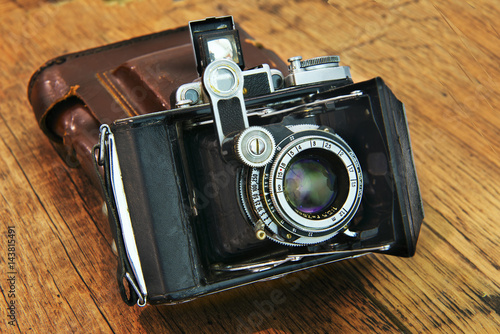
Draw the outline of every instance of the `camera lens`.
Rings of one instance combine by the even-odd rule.
[[[300,157],[291,163],[284,175],[284,192],[288,202],[293,208],[304,213],[316,214],[321,212],[330,207],[336,198],[338,191],[337,176],[333,171],[330,163],[321,157],[308,156],[304,157]]]
[[[268,230],[267,236],[273,240],[288,245],[302,245],[319,243],[333,237],[347,227],[357,211],[361,201],[363,189],[363,181],[361,167],[353,151],[344,140],[328,128],[325,130],[305,125],[300,125],[293,128],[294,132],[277,143],[275,150],[277,152],[272,162],[262,168],[251,168],[241,184],[241,196],[244,204],[246,199],[250,205],[242,205],[250,219],[264,224]]]

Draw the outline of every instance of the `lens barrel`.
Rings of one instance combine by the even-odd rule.
[[[262,168],[251,168],[240,186],[245,210],[253,222],[263,222],[267,228],[266,232],[269,238],[275,241],[289,245],[313,244],[328,240],[346,228],[360,205],[363,189],[363,179],[360,164],[353,151],[345,141],[328,128],[300,130],[288,136],[276,145],[276,155],[273,162]]]

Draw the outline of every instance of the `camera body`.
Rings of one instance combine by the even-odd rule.
[[[401,256],[413,256],[423,216],[423,210],[412,154],[404,107],[380,78],[358,83],[352,83],[348,67],[339,66],[337,56],[321,57],[303,61],[299,57],[291,58],[287,76],[267,64],[245,71],[238,33],[230,16],[191,22],[190,28],[199,79],[181,86],[171,95],[177,108],[124,119],[102,126],[97,162],[104,167],[103,188],[120,258],[119,281],[125,301],[130,304],[171,304],[327,263],[375,252]]]

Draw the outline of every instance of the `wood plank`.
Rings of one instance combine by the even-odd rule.
[[[16,228],[16,308],[17,326],[9,326],[5,307],[0,325],[0,332],[89,332],[93,333],[152,332],[246,332],[255,333],[340,332],[466,332],[497,333],[500,326],[500,227],[497,220],[500,215],[499,99],[500,5],[491,0],[437,2],[392,0],[382,1],[355,0],[286,2],[282,0],[236,2],[225,0],[216,3],[190,0],[165,3],[159,0],[126,2],[119,5],[97,0],[76,0],[62,3],[0,0],[0,7],[0,202],[1,241],[0,276],[4,305],[10,302],[5,237],[9,225]],[[186,24],[191,19],[232,14],[237,22],[260,42],[283,58],[300,55],[304,58],[338,53],[344,65],[350,65],[355,82],[381,75],[406,106],[415,157],[426,213],[416,256],[411,259],[374,255],[330,265],[207,297],[183,305],[139,308],[123,305],[115,279],[116,259],[111,250],[111,233],[101,210],[100,196],[80,170],[66,167],[37,126],[26,98],[26,86],[32,72],[48,59],[63,54]]]

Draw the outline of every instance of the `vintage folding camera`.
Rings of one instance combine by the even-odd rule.
[[[96,163],[104,169],[103,188],[120,258],[119,281],[125,301],[130,304],[172,304],[327,263],[375,252],[400,256],[413,256],[423,216],[423,211],[404,108],[380,78],[353,84],[348,66],[339,66],[339,56],[326,56],[304,60],[299,57],[291,58],[287,74],[266,64],[246,69],[239,35],[230,16],[191,22],[189,26],[199,79],[181,85],[171,93],[171,109],[123,119],[101,126],[99,143],[96,147]]]

